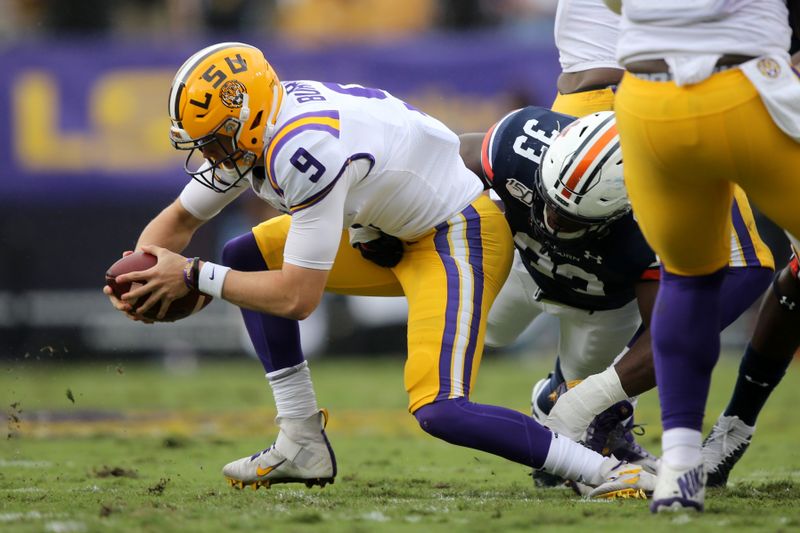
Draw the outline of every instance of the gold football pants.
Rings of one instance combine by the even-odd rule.
[[[800,145],[783,133],[773,122],[754,87],[737,68],[715,74],[699,84],[680,87],[671,82],[646,81],[629,74],[625,75],[616,96],[615,107],[625,164],[625,181],[634,210],[645,237],[659,256],[668,271],[681,275],[705,275],[720,269],[729,261],[731,241],[731,203],[734,193],[734,183],[740,185],[753,203],[779,225],[796,234],[800,234]]]
[[[556,112],[577,117],[582,117],[600,111],[613,111],[615,95],[611,88],[602,89],[566,94],[559,93],[553,103],[551,109]]]
[[[412,413],[422,406],[437,400],[468,396],[476,377],[482,354],[488,310],[505,281],[509,271],[513,253],[512,237],[504,216],[488,197],[482,196],[461,212],[413,242],[404,242],[404,257],[395,268],[383,268],[365,259],[350,245],[347,232],[343,232],[338,252],[325,289],[342,294],[366,296],[406,296],[409,308],[408,325],[408,355],[405,367],[404,381],[409,397],[409,409]],[[270,271],[280,269],[283,261],[283,251],[291,220],[290,216],[281,216],[263,223],[252,229],[257,242]]]

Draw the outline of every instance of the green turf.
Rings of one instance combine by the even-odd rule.
[[[729,489],[710,492],[704,515],[651,516],[643,501],[591,502],[578,499],[565,489],[534,490],[526,468],[480,452],[454,447],[423,434],[405,411],[401,359],[386,358],[354,360],[329,359],[311,362],[320,404],[331,409],[329,432],[340,465],[336,483],[321,490],[292,487],[238,491],[227,487],[220,474],[221,464],[262,448],[271,441],[271,400],[258,362],[237,357],[213,363],[202,362],[193,374],[165,373],[163,366],[117,362],[110,364],[52,364],[48,357],[34,358],[0,364],[0,399],[8,414],[6,437],[0,444],[0,531],[211,531],[269,530],[285,532],[474,531],[671,531],[678,527],[693,531],[757,530],[786,532],[800,527],[800,434],[795,413],[800,376],[791,371],[763,414],[754,444],[733,474]],[[526,410],[532,382],[547,371],[549,361],[486,356],[473,400]],[[723,408],[735,377],[736,361],[724,358],[716,373],[709,409],[711,419]],[[638,421],[650,423],[641,442],[658,452],[659,427],[655,394],[641,398]]]

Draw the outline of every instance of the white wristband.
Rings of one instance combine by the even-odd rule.
[[[199,291],[216,298],[222,298],[222,291],[225,278],[231,269],[228,267],[206,261],[203,265],[199,273],[198,286]]]

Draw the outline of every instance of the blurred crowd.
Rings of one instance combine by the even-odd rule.
[[[33,38],[88,36],[105,36],[115,38],[184,39],[213,34],[274,35],[312,45],[345,40],[351,41],[400,38],[428,31],[500,28],[510,31],[529,32],[533,24],[551,25],[557,0],[225,0],[0,0],[2,15],[0,19],[0,38],[5,41]]]

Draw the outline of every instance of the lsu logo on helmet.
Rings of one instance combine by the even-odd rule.
[[[236,185],[255,165],[272,135],[283,98],[284,90],[276,74],[259,49],[243,43],[227,42],[210,46],[194,54],[179,69],[172,83],[169,99],[169,109],[171,121],[170,138],[175,149],[189,151],[185,166],[185,171],[195,179],[216,191],[223,192]],[[197,150],[221,154],[213,160],[211,169],[197,170]]]

